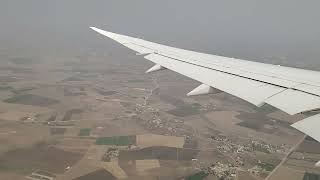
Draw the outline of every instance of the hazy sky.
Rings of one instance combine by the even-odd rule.
[[[144,38],[144,39],[165,44],[209,53],[261,61],[285,64],[295,66],[320,69],[320,26],[319,22],[320,16],[320,0],[314,0],[262,0],[177,0],[0,0],[0,48],[15,48],[24,49],[36,54],[38,51],[50,53],[68,53],[75,56],[79,53],[85,54],[95,49],[99,51],[111,51],[116,49],[106,47],[119,47],[110,41],[99,36],[87,27],[94,26],[110,31]]]

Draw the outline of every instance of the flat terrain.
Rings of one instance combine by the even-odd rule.
[[[38,58],[9,55],[0,62],[0,80],[0,179],[24,179],[36,171],[44,171],[54,175],[55,180],[64,180],[145,179],[172,179],[195,178],[218,179],[218,176],[241,180],[257,180],[264,179],[303,135],[288,126],[304,117],[303,115],[290,116],[271,107],[257,108],[239,99],[218,91],[208,96],[186,97],[187,91],[198,85],[196,82],[170,72],[147,75],[143,73],[151,63],[135,63],[140,60],[136,57],[124,62],[120,55],[96,54],[92,53],[71,57],[66,55],[59,58],[42,57]],[[299,179],[320,174],[319,169],[312,166],[320,157],[320,147],[318,143],[307,139],[291,154],[286,162],[273,175],[273,179]]]
[[[142,147],[162,146],[181,148],[182,148],[184,144],[184,137],[165,136],[161,135],[151,134],[145,134],[143,135],[137,135],[137,146]]]
[[[6,170],[22,171],[22,172],[35,169],[42,169],[50,172],[57,173],[61,173],[65,172],[65,168],[70,165],[74,164],[82,158],[83,154],[69,152],[42,144],[38,144],[30,148],[12,150],[5,153],[0,157],[1,170]]]

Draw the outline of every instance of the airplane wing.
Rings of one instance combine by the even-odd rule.
[[[169,69],[203,83],[192,91],[187,95],[193,95],[204,94],[212,92],[212,88],[215,88],[240,98],[259,107],[268,104],[273,106],[291,115],[320,109],[320,72],[280,66],[242,60],[207,54],[185,50],[167,46],[135,38],[108,32],[94,27],[90,27],[95,31],[114,40],[127,47],[137,52],[137,55],[142,55],[146,59],[155,63],[155,65],[147,71],[147,73],[163,69]],[[320,115],[316,115],[293,124],[292,126],[320,142]]]

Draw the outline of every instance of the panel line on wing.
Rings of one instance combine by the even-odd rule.
[[[234,95],[251,103],[257,106],[261,106],[267,98],[274,94],[284,90],[284,88],[276,86],[261,82],[251,80],[230,74],[206,68],[199,66],[195,66],[189,63],[178,61],[174,61],[170,58],[166,57],[156,54],[152,54],[145,56],[145,58],[157,64],[161,64],[163,66],[176,72],[218,89],[230,94]],[[243,86],[244,83],[247,86]]]
[[[196,66],[197,66],[208,69],[224,73],[229,74],[235,76],[236,76],[247,79],[254,81],[260,82],[276,86],[284,88],[290,88],[294,86],[299,85],[298,83],[293,84],[289,87],[284,86],[282,85],[272,84],[272,83],[259,80],[251,78],[245,76],[241,76],[241,74],[237,74],[223,71],[215,69],[205,66],[197,64],[196,64],[186,61],[178,59],[176,59],[172,57],[157,53],[153,53],[156,54],[157,54],[164,57],[169,58],[173,60],[174,60],[190,64]],[[244,71],[243,73],[245,73]]]

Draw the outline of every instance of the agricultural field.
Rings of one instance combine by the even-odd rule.
[[[8,103],[21,104],[27,105],[40,106],[47,106],[58,103],[59,101],[52,99],[36,95],[30,94],[23,94],[21,95],[17,95],[15,96],[4,100],[4,102]]]
[[[131,136],[117,136],[113,137],[103,137],[97,138],[96,143],[96,145],[110,145],[123,146],[127,146],[131,144],[135,144],[135,137],[133,136],[129,137]]]

